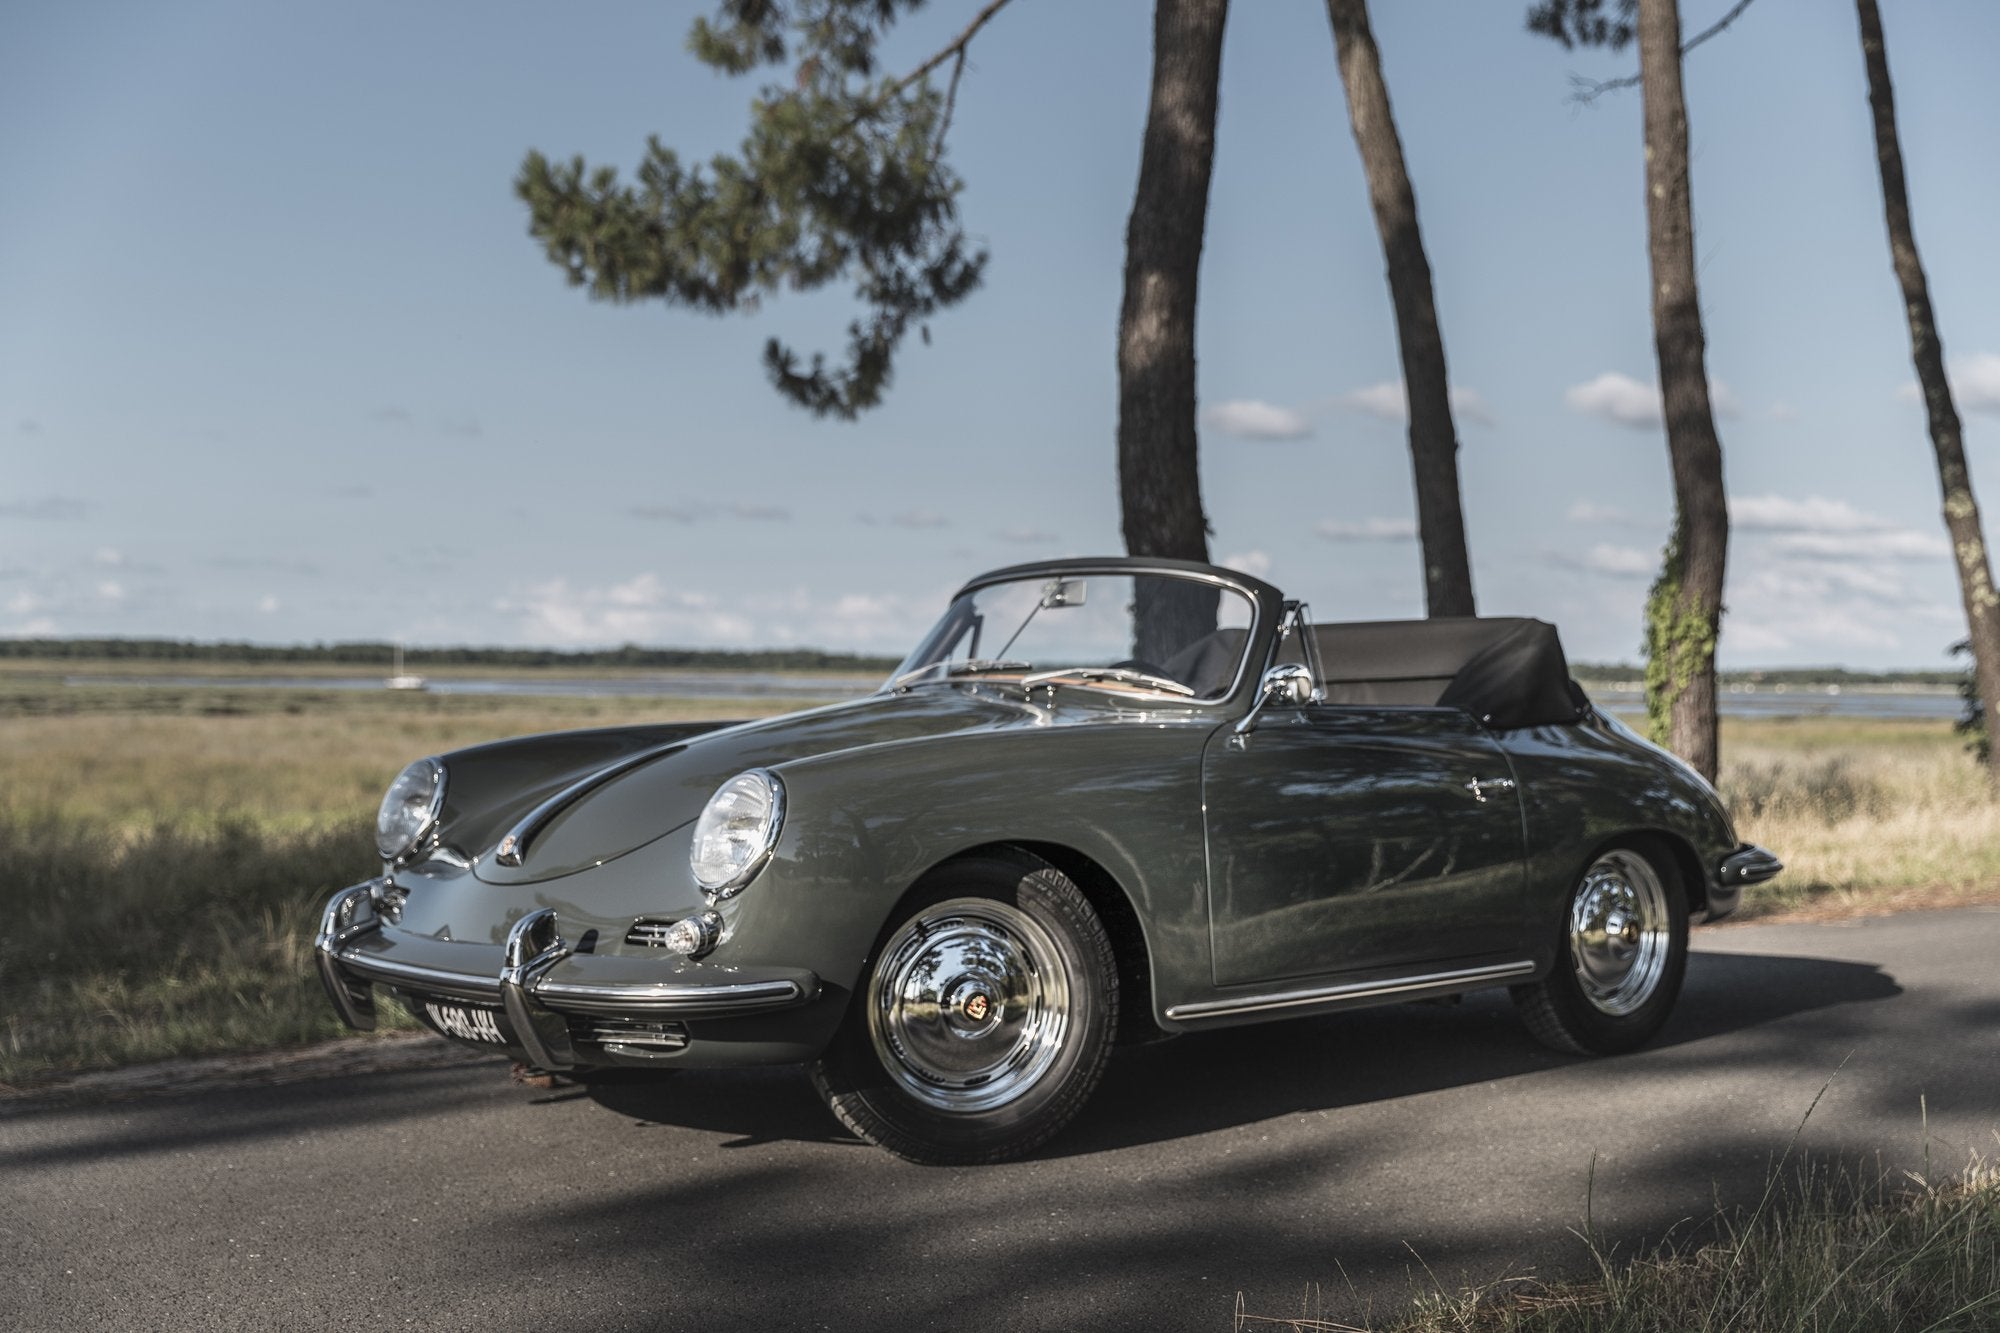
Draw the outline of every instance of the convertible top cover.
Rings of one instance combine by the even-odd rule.
[[[1441,706],[1459,708],[1495,730],[1575,721],[1584,706],[1580,691],[1573,685],[1555,626],[1536,619],[1512,617],[1449,617],[1421,620],[1339,623],[1317,626],[1314,632],[1324,672],[1323,688],[1330,703]]]

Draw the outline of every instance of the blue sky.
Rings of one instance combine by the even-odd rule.
[[[851,308],[842,293],[779,297],[748,318],[589,303],[540,256],[510,183],[527,148],[630,167],[649,132],[693,156],[734,146],[758,78],[727,80],[684,54],[689,5],[15,3],[0,9],[0,634],[539,644],[792,644],[898,651],[966,575],[1023,559],[1118,550],[1113,330],[1149,68],[1150,6],[1018,0],[977,41],[952,135],[966,225],[993,253],[986,286],[904,352],[887,406],[852,424],[817,421],[778,400],[757,361],[765,337],[836,348]],[[1884,236],[1854,16],[1845,4],[1764,0],[1688,62],[1698,254],[1735,526],[1722,653],[1725,665],[1937,666],[1963,626]],[[1555,620],[1576,658],[1630,660],[1670,504],[1664,443],[1653,412],[1637,94],[1571,106],[1569,76],[1622,74],[1633,58],[1563,51],[1520,30],[1524,3],[1377,0],[1375,21],[1428,243],[1460,413],[1465,504],[1480,609]],[[1312,600],[1320,620],[1421,614],[1391,312],[1322,5],[1306,0],[1237,0],[1227,31],[1218,153],[1198,327],[1204,490],[1217,554]],[[1980,0],[1889,0],[1885,15],[1917,222],[1981,492],[2000,520],[2000,171],[1998,7]],[[898,35],[889,66],[911,65],[965,23],[970,0],[936,0]],[[1722,12],[1724,0],[1683,0],[1690,32]]]

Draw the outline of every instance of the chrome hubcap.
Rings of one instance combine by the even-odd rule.
[[[1665,894],[1651,865],[1639,853],[1617,849],[1597,859],[1585,873],[1575,893],[1570,912],[1570,950],[1579,985],[1586,999],[1601,1012],[1616,1016],[1636,1010],[1654,993],[1665,967],[1671,941]]]
[[[1046,929],[1016,908],[986,899],[958,899],[930,908],[895,932],[871,978],[868,1000],[871,1038],[885,1071],[908,1093],[935,1109],[971,1114],[1005,1105],[1036,1085],[1059,1057],[1070,1026],[1070,986],[1060,950]]]

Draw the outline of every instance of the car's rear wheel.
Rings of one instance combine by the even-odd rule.
[[[1675,860],[1655,843],[1641,842],[1601,851],[1584,870],[1566,898],[1555,964],[1543,980],[1513,988],[1514,999],[1532,1035],[1555,1049],[1578,1054],[1612,1054],[1634,1049],[1658,1033],[1677,998],[1687,962],[1688,914],[1685,892]]]
[[[843,1028],[811,1072],[816,1087],[841,1122],[862,1138],[908,1160],[929,1164],[994,1162],[1020,1156],[1040,1145],[1070,1120],[1096,1085],[1108,1057],[1117,1019],[1117,970],[1110,940],[1088,899],[1066,875],[1033,857],[998,854],[956,861],[934,875],[880,939]]]

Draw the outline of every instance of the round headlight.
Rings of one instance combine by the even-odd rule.
[[[709,800],[696,824],[690,851],[691,870],[698,885],[709,894],[727,898],[746,886],[768,859],[776,843],[783,820],[783,787],[774,775],[764,770],[750,770],[726,781]]]
[[[443,803],[445,780],[444,766],[437,758],[425,758],[412,763],[402,771],[389,788],[379,808],[377,822],[377,848],[385,861],[395,861],[409,854],[434,828]]]

